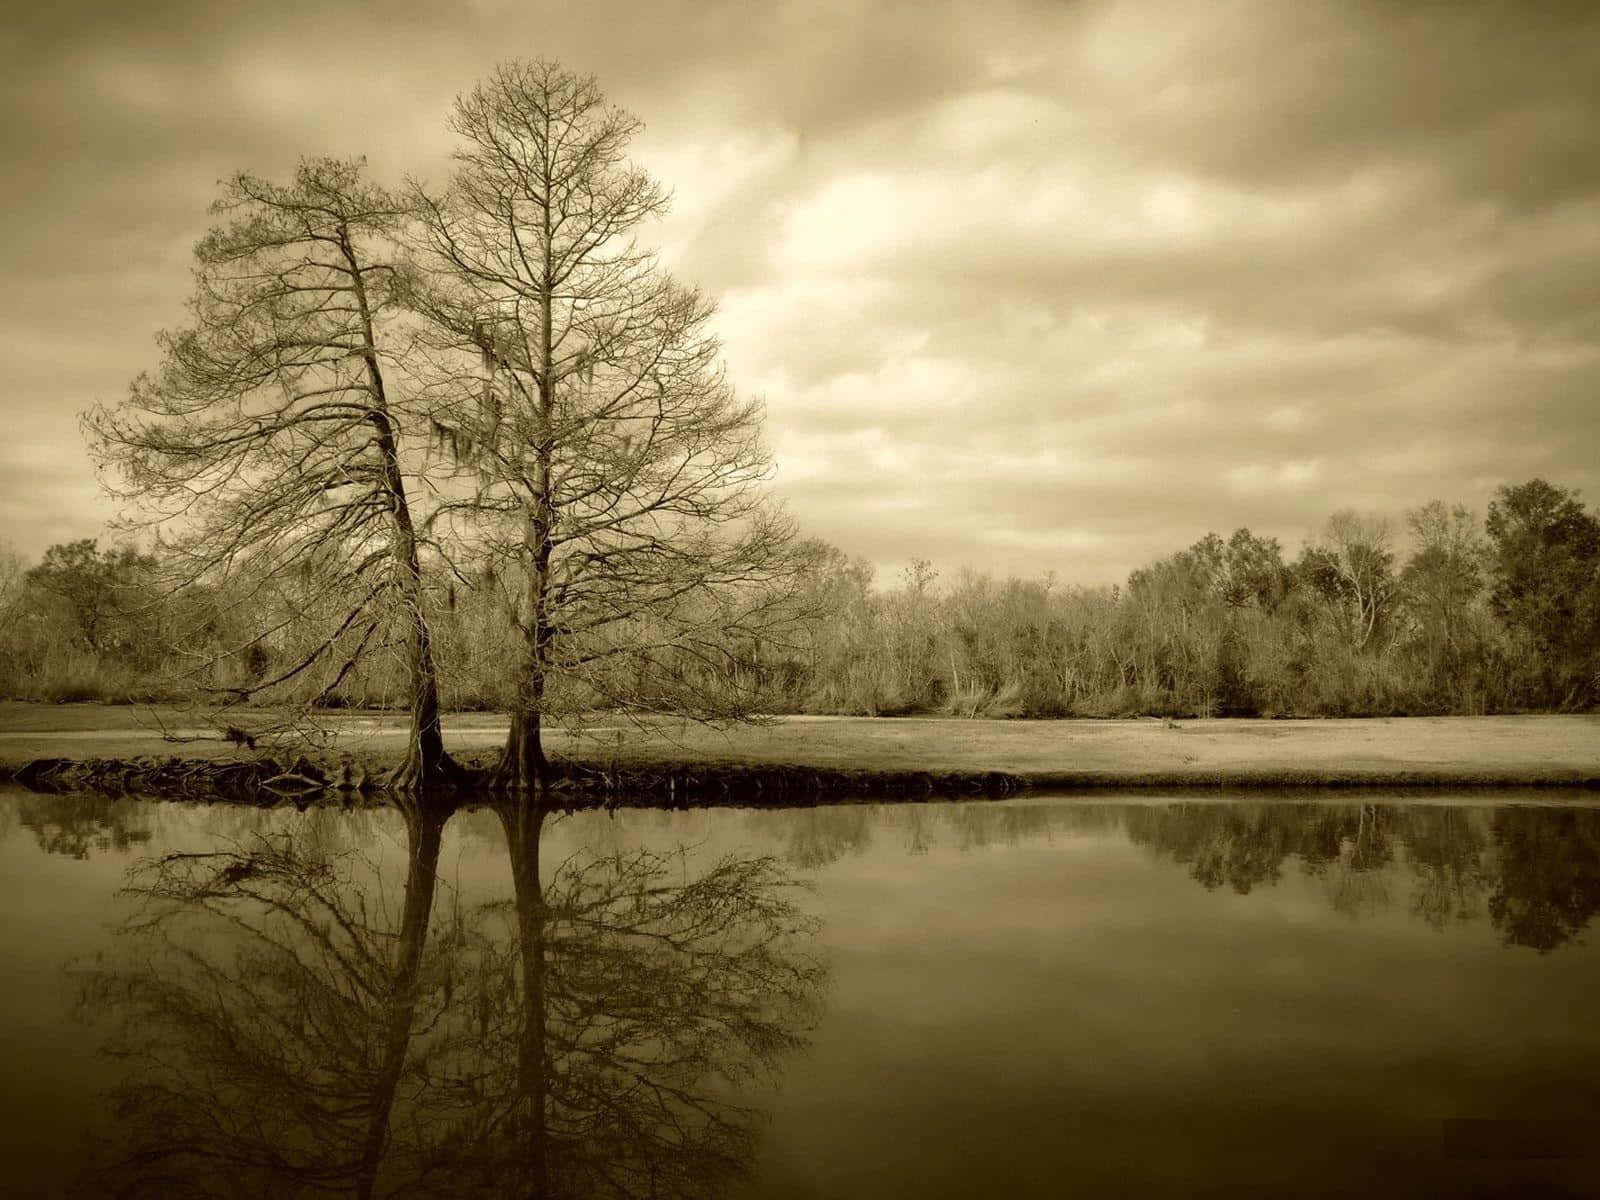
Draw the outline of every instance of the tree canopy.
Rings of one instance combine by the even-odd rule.
[[[212,212],[227,219],[197,244],[191,325],[160,336],[161,366],[136,378],[125,405],[96,408],[88,417],[91,446],[141,510],[140,523],[156,527],[175,586],[204,582],[258,616],[242,643],[195,655],[190,667],[204,685],[235,701],[273,693],[310,672],[323,678],[311,701],[326,697],[364,655],[398,643],[408,657],[413,728],[404,781],[436,775],[447,766],[439,728],[437,684],[423,599],[423,580],[402,441],[407,413],[390,388],[402,344],[393,327],[399,309],[394,240],[407,216],[404,202],[366,180],[361,163],[318,160],[304,163],[286,186],[241,173],[227,182]],[[219,685],[214,668],[230,656],[252,665],[245,677]],[[319,631],[290,654],[282,632],[293,625]]]
[[[428,385],[435,395],[473,396],[434,424],[468,483],[441,504],[437,518],[454,543],[492,568],[520,642],[503,782],[522,785],[543,771],[542,721],[596,705],[635,714],[667,711],[707,718],[744,716],[756,698],[740,688],[729,644],[760,637],[783,617],[774,585],[792,573],[790,526],[763,493],[772,463],[760,439],[761,406],[737,396],[720,367],[709,299],[670,278],[634,238],[642,223],[666,211],[666,192],[624,157],[639,121],[607,103],[594,81],[547,62],[506,64],[457,103],[450,124],[463,140],[449,185],[442,193],[415,192],[422,225],[417,305],[434,355]]]

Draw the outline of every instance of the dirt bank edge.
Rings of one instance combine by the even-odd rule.
[[[859,770],[792,765],[664,762],[633,762],[623,765],[568,761],[554,764],[549,788],[564,806],[611,802],[660,805],[743,805],[811,803],[846,797],[912,799],[1009,796],[1023,789],[1021,778],[1002,772],[923,772]],[[286,763],[270,756],[225,760],[185,758],[40,758],[16,767],[0,765],[0,780],[45,793],[92,791],[108,794],[275,803],[285,800],[326,798],[331,794],[378,799],[388,795],[392,765],[370,760],[324,760],[301,755]],[[469,762],[440,789],[465,796],[489,791],[488,766]]]
[[[745,806],[805,804],[847,799],[919,800],[970,797],[1004,798],[1025,791],[1056,793],[1223,790],[1366,790],[1445,791],[1515,789],[1600,789],[1600,774],[1576,768],[1353,769],[1248,767],[1166,770],[916,771],[737,762],[632,761],[622,764],[572,760],[555,764],[551,788],[564,804],[736,805]],[[346,799],[386,797],[392,764],[375,757],[313,758],[302,754],[289,761],[264,755],[234,758],[134,757],[38,758],[17,766],[0,764],[0,779],[43,793],[94,791],[108,794],[223,799],[254,803],[339,796]],[[446,789],[467,795],[487,791],[487,766],[469,760]]]

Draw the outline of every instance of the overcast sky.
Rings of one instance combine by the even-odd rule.
[[[96,534],[111,512],[81,446],[76,415],[155,363],[154,332],[182,321],[190,255],[218,179],[239,168],[282,177],[301,156],[367,154],[379,179],[442,175],[449,103],[505,57],[556,57],[646,121],[636,157],[676,193],[673,217],[651,232],[676,273],[717,297],[729,371],[740,390],[765,397],[780,492],[806,530],[893,572],[908,559],[1086,583],[1107,582],[1206,533],[1247,525],[1294,548],[1337,507],[1399,513],[1436,496],[1482,509],[1495,485],[1540,476],[1600,497],[1600,4],[1528,0],[993,3],[749,2],[364,4],[120,1],[11,6],[0,32],[6,220],[0,224],[0,405],[0,537],[33,559],[51,542]]]

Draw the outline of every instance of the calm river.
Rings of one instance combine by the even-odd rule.
[[[593,812],[537,818],[513,806],[434,811],[256,808],[0,793],[4,1195],[11,1196],[693,1196],[698,1197],[1488,1195],[1600,1195],[1600,961],[1588,926],[1600,903],[1600,809],[1548,802],[1390,802],[1382,798],[1114,801],[1034,798],[992,804]]]

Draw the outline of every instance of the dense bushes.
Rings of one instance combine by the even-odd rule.
[[[52,547],[40,563],[27,571],[15,553],[0,551],[0,692],[9,697],[58,702],[91,700],[114,702],[153,698],[150,681],[160,670],[165,619],[173,613],[163,608],[151,583],[152,559],[128,548],[102,552],[92,539]]]

